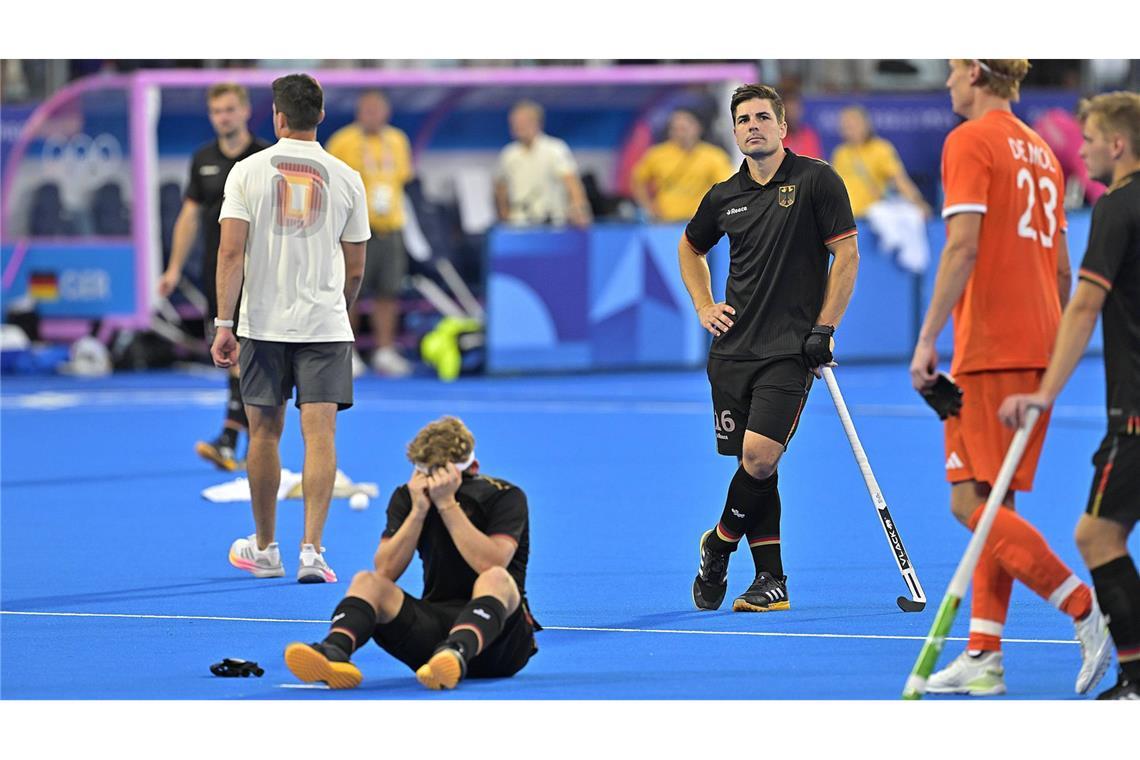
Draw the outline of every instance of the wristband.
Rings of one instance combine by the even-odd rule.
[[[214,326],[217,328],[233,328],[234,324],[234,320],[230,319],[226,320],[218,318],[214,318]]]

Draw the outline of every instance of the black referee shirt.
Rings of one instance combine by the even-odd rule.
[[[525,599],[525,583],[529,549],[529,526],[527,500],[523,491],[509,482],[482,475],[471,476],[465,474],[455,498],[476,529],[489,536],[507,535],[518,543],[517,549],[507,569],[517,584],[521,596]],[[469,601],[477,574],[461,555],[434,505],[426,517],[417,546],[423,565],[423,600],[428,601]],[[394,536],[411,511],[411,496],[406,484],[395,489],[390,500],[384,537]]]
[[[1107,405],[1110,431],[1140,434],[1140,171],[1120,179],[1097,203],[1093,212],[1088,246],[1079,273],[1080,277],[1109,291],[1102,311]]]
[[[203,274],[213,281],[216,270],[217,251],[220,245],[220,225],[219,218],[223,201],[225,181],[234,164],[270,146],[270,144],[254,135],[251,144],[237,157],[229,158],[221,150],[217,139],[199,149],[192,158],[190,177],[185,194],[186,198],[200,204],[200,220],[203,237],[206,266]],[[213,287],[212,281],[208,286]]]
[[[749,174],[746,159],[736,174],[708,190],[685,233],[690,244],[697,252],[706,253],[727,233],[730,244],[730,267],[725,301],[736,310],[733,327],[712,341],[710,356],[729,359],[761,359],[801,352],[803,341],[818,317],[826,290],[830,254],[826,246],[857,232],[847,192],[841,177],[825,162],[788,152],[769,184],[760,186]]]

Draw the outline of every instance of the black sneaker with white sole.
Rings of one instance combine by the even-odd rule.
[[[778,579],[767,572],[760,572],[748,590],[734,600],[733,611],[742,612],[765,612],[791,609],[787,591],[787,579],[785,575]]]
[[[703,610],[717,610],[720,606],[727,590],[727,572],[729,553],[712,551],[707,546],[708,539],[713,532],[709,530],[702,535],[699,546],[700,558],[699,569],[692,588],[693,600],[697,608]]]

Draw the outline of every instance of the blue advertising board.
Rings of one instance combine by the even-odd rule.
[[[134,247],[129,240],[111,242],[29,242],[0,246],[0,269],[3,273],[3,296],[5,303],[28,295],[35,299],[39,316],[47,318],[98,318],[135,315],[136,309],[136,259]]]

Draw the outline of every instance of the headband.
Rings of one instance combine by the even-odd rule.
[[[475,462],[475,453],[474,449],[464,461],[454,463],[458,470],[462,472],[468,469]],[[414,468],[418,471],[425,474],[429,474],[430,470],[427,466],[420,463],[414,463]]]
[[[1016,77],[1013,75],[994,71],[992,68],[980,59],[974,59],[974,62],[988,75],[994,78],[1011,82],[1016,81]]]

